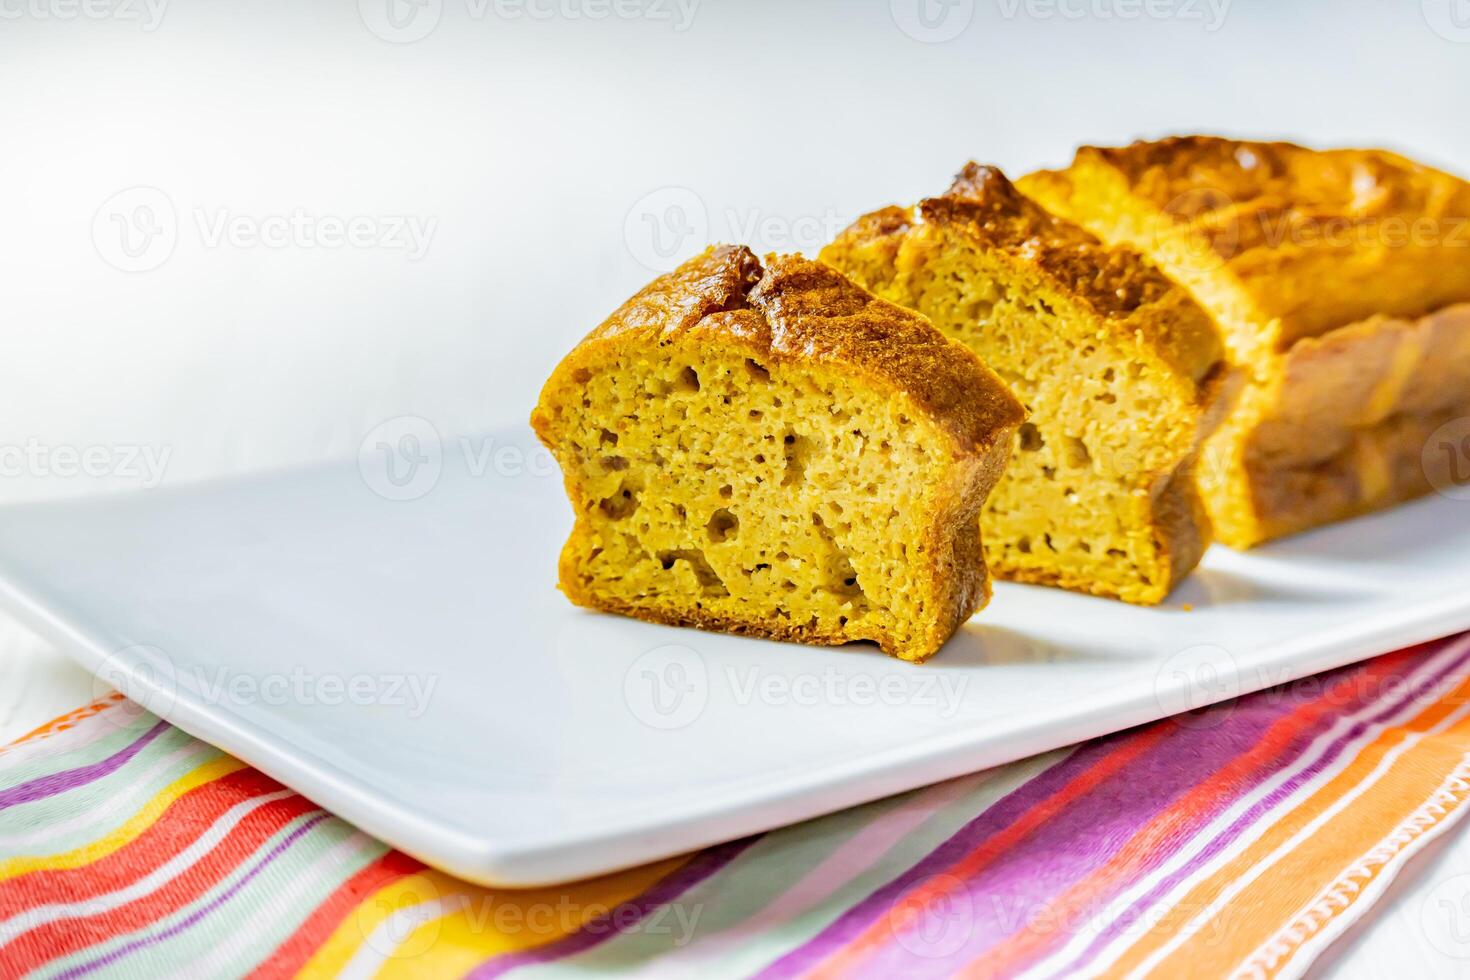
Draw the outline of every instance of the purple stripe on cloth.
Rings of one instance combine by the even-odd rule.
[[[965,883],[971,916],[962,948],[982,948],[1026,925],[1027,914],[1095,869],[1171,802],[1250,748],[1271,725],[1322,695],[1275,691],[1263,692],[1201,712],[1175,736],[1167,737],[1089,793],[1087,807],[1069,806],[985,869],[983,880]],[[853,940],[888,911],[909,890],[943,871],[1125,743],[1127,733],[1096,740],[983,812],[918,864],[859,903],[813,938],[767,967],[760,976],[767,978],[790,977],[807,971]],[[918,939],[885,948],[871,962],[879,976],[889,967],[913,976],[946,975],[954,969],[946,955],[915,956],[911,947],[927,945]],[[1292,748],[1250,776],[1253,786],[1300,755],[1334,719],[1326,713],[1294,738]],[[1229,801],[1223,794],[1195,816],[1195,830],[1223,811]],[[1218,722],[1206,724],[1210,712],[1222,716]],[[1111,815],[1100,823],[1099,814]]]
[[[1333,686],[1363,670],[1359,664],[1325,676],[1316,687],[1280,688],[1245,697],[1227,707],[1229,719],[1208,728],[1182,728],[1087,797],[1085,806],[1073,805],[986,868],[982,876],[965,881],[954,895],[949,919],[923,918],[920,939],[914,927],[863,962],[861,974],[881,977],[900,967],[910,978],[945,977],[981,958],[986,950],[1027,928],[1045,940],[1022,968],[1069,940],[1092,914],[1101,914],[1108,901],[1164,862],[1239,798],[1297,761],[1345,714],[1374,708],[1405,689],[1408,684],[1360,686],[1294,734],[1288,747],[1239,776],[1229,788],[1183,814],[1169,828],[1169,845],[1154,848],[1127,875],[1095,883],[1105,887],[1080,911],[1056,904],[1072,886],[1084,883],[1173,802],[1202,784],[1257,744],[1270,726],[1323,699]],[[1426,664],[1424,660],[1395,670],[1393,675],[1407,681]],[[1125,915],[1112,919],[1124,927],[1135,921]],[[1382,711],[1386,718],[1402,707],[1402,701]],[[955,908],[969,921],[954,923]],[[1418,681],[1432,685],[1436,677]]]
[[[147,745],[170,727],[167,722],[160,721],[130,744],[107,758],[86,766],[49,774],[0,792],[0,810],[53,796],[81,786],[114,773],[139,753]]]
[[[1054,816],[985,867],[981,874],[963,881],[950,904],[936,908],[936,914],[919,915],[911,927],[862,965],[862,974],[883,977],[898,969],[905,977],[948,976],[990,946],[1028,928],[1047,928],[1059,935],[1066,924],[1049,915],[1054,899],[1095,873],[1155,817],[1258,742],[1271,726],[1300,707],[1300,702],[1290,701],[1273,705],[1236,706],[1219,724],[1208,728],[1180,728]],[[1229,804],[1228,794],[1220,794],[1201,810],[1190,813],[1183,837],[1204,826]],[[1324,721],[1303,732],[1272,766],[1303,751]],[[1270,765],[1248,775],[1251,785],[1268,777]],[[1151,860],[1162,862],[1169,854],[1162,848]]]
[[[500,955],[483,963],[467,976],[476,980],[490,980],[518,967],[562,959],[591,949],[640,922],[656,909],[675,900],[681,895],[724,868],[762,836],[758,835],[707,849],[653,885],[642,894],[587,922],[577,931],[543,946]]]
[[[1146,910],[1183,880],[1191,876],[1266,814],[1322,772],[1343,754],[1349,743],[1358,738],[1371,727],[1383,728],[1390,719],[1413,701],[1463,669],[1470,656],[1470,644],[1466,649],[1437,672],[1411,683],[1405,697],[1351,726],[1347,732],[1333,741],[1321,757],[1261,800],[1210,842],[1182,868],[1168,876],[1111,922],[1077,958],[1058,971],[1058,975],[1068,975],[1090,961],[1121,931],[1135,921],[1134,912]]]
[[[225,891],[205,905],[197,909],[181,921],[158,933],[126,944],[96,959],[79,965],[56,975],[55,980],[69,980],[95,971],[111,964],[136,951],[164,941],[190,928],[228,902],[266,867],[318,824],[330,818],[329,814],[322,812],[312,817],[276,845],[244,875]]]
[[[953,864],[978,843],[1004,828],[1037,803],[1051,795],[1117,747],[1095,741],[1083,745],[1070,755],[987,808],[906,872],[875,891],[805,943],[764,968],[757,976],[763,978],[788,978],[804,973],[853,938],[890,907],[895,900],[915,884]]]

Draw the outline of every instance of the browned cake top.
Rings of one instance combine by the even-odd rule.
[[[766,268],[745,246],[717,246],[648,284],[594,330],[556,372],[578,368],[604,344],[642,339],[652,343],[671,335],[710,332],[748,345],[758,360],[850,365],[880,384],[903,393],[955,439],[959,449],[967,454],[993,445],[1023,421],[1025,411],[1000,378],[964,346],[951,342],[921,316],[877,298],[830,267],[798,256],[769,256]]]
[[[1087,302],[1099,314],[1105,317],[1128,317],[1144,305],[1158,301],[1174,289],[1173,283],[1139,254],[1128,247],[1110,247],[1080,227],[1056,217],[1018,191],[999,169],[968,162],[944,196],[922,200],[918,212],[929,223],[958,225],[990,247],[1010,252],[1046,274],[1059,286]]]
[[[1259,357],[1377,314],[1412,318],[1453,303],[1470,301],[1470,183],[1385,150],[1316,150],[1289,144],[1191,135],[1115,148],[1083,147],[1065,171],[1041,171],[1023,178],[1020,185],[1046,205],[1110,241],[1128,241],[1147,252],[1207,305],[1231,337],[1237,361],[1256,364]]]
[[[1079,162],[1092,155],[1122,173],[1135,194],[1159,209],[1191,219],[1207,211],[1228,210],[1236,218],[1248,213],[1252,220],[1216,224],[1211,242],[1225,256],[1288,238],[1296,225],[1338,222],[1357,223],[1391,218],[1470,217],[1470,186],[1458,178],[1388,151],[1348,149],[1314,150],[1291,143],[1238,140],[1207,136],[1184,136],[1114,148],[1083,147],[1076,154]]]

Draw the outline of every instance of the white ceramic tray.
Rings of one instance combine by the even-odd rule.
[[[926,666],[905,665],[864,646],[826,650],[672,629],[574,610],[554,588],[554,559],[571,519],[558,479],[525,430],[444,444],[400,419],[353,463],[238,482],[0,511],[0,600],[103,679],[195,735],[228,750],[390,843],[462,878],[503,886],[539,885],[589,876],[749,834],[1141,723],[1470,627],[1470,503],[1439,497],[1240,555],[1218,548],[1164,608],[1148,610],[1041,588],[1000,585],[992,604]]]

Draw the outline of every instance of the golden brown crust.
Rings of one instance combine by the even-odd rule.
[[[656,334],[674,334],[689,330],[713,313],[746,308],[746,296],[759,280],[763,271],[755,255],[744,246],[716,246],[671,272],[653,279],[583,339],[586,344],[640,331]]]
[[[561,588],[575,604],[583,607],[625,616],[660,625],[726,633],[757,638],[819,646],[840,646],[855,642],[855,638],[845,631],[832,631],[802,623],[791,623],[780,620],[741,618],[695,609],[677,613],[585,593],[575,586],[576,575],[562,574]],[[885,648],[884,652],[897,657],[899,650]],[[914,662],[920,662],[928,657],[913,657]]]
[[[764,314],[771,328],[770,351],[775,357],[846,363],[888,383],[930,414],[968,452],[992,445],[998,433],[1008,432],[1024,422],[1025,410],[1003,381],[967,348],[950,342],[922,317],[876,297],[828,266],[796,256],[771,257],[765,275],[748,296],[750,304]]]
[[[1195,384],[1203,382],[1224,356],[1223,342],[1210,319],[1174,283],[1131,247],[1108,246],[1076,224],[1058,219],[1017,190],[999,169],[969,162],[943,197],[922,200],[917,211],[923,221],[959,227],[989,247],[1011,254],[1083,304],[1121,336],[1140,335],[1162,359]],[[890,234],[903,230],[895,215],[879,211],[867,233]]]
[[[791,623],[780,620],[743,618],[694,609],[680,614],[584,593],[569,586],[576,578],[562,575],[561,587],[571,601],[582,607],[629,617],[660,625],[694,629],[817,646],[842,646],[868,638],[854,636],[848,629],[833,631],[803,623]],[[935,631],[936,639],[923,650],[911,650],[895,646],[883,637],[871,638],[885,653],[915,663],[922,663],[930,658],[964,621],[968,619],[986,603],[977,602],[960,616],[951,620],[946,627]],[[989,597],[989,577],[982,575],[976,580],[984,583],[984,595]]]
[[[876,297],[826,265],[796,256],[771,256],[765,269],[748,247],[718,246],[646,286],[587,336],[577,351],[562,362],[547,388],[563,382],[559,376],[577,369],[581,359],[601,344],[639,332],[655,337],[699,330],[713,331],[748,345],[757,357],[813,363],[845,364],[858,369],[891,390],[903,392],[949,434],[962,454],[981,452],[1024,420],[1024,410],[1001,379],[968,349],[948,341],[920,316]]]
[[[1173,283],[1130,249],[1109,248],[1077,225],[1059,220],[1020,193],[999,169],[970,162],[966,164],[944,196],[922,200],[918,209],[924,220],[936,223],[963,223],[969,232],[988,246],[1015,254],[1045,273],[1062,289],[1085,301],[1097,315],[1107,318],[1127,318],[1141,306],[1158,301],[1175,288]]]
[[[1156,524],[1155,539],[1168,559],[1170,568],[1168,587],[1157,593],[1156,602],[1164,602],[1172,588],[1197,567],[1214,538],[1213,526],[1193,475],[1191,462],[1167,478],[1153,502],[1153,518]]]
[[[1192,258],[1193,269],[1165,269],[1187,283],[1191,274],[1229,277],[1241,292],[1242,314],[1253,321],[1257,338],[1237,337],[1237,349],[1256,339],[1281,351],[1303,337],[1316,336],[1374,315],[1419,316],[1455,302],[1470,301],[1470,183],[1385,150],[1314,150],[1288,143],[1187,136],[1114,148],[1082,147],[1066,171],[1042,171],[1022,179],[1021,188],[1072,219],[1091,226],[1087,211],[1115,208],[1115,220],[1131,225],[1127,238],[1151,253],[1169,244],[1156,239],[1176,235],[1209,252]],[[1089,199],[1098,193],[1120,199],[1104,204]]]
[[[1077,156],[1095,155],[1122,173],[1137,195],[1162,210],[1180,202],[1181,195],[1210,191],[1219,197],[1216,203],[1259,218],[1292,221],[1340,218],[1352,221],[1397,215],[1413,218],[1464,213],[1464,181],[1389,151],[1374,149],[1339,149],[1317,150],[1284,141],[1267,142],[1196,135],[1137,142],[1122,148],[1081,147]],[[1212,239],[1224,256],[1272,243],[1269,219],[1241,224],[1237,234],[1220,234]],[[1226,232],[1219,224],[1212,226],[1216,232]]]

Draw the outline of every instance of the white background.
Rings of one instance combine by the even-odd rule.
[[[404,412],[427,417],[447,435],[524,418],[554,360],[651,274],[638,259],[654,256],[646,221],[669,221],[691,199],[708,218],[681,241],[680,255],[713,238],[749,237],[759,249],[813,249],[850,218],[875,206],[938,192],[968,158],[997,163],[1014,173],[1067,161],[1075,144],[1194,131],[1289,136],[1320,144],[1388,144],[1461,171],[1470,170],[1470,46],[1437,35],[1419,2],[1226,0],[1221,24],[1205,0],[1066,0],[954,0],[945,43],[920,43],[896,26],[911,0],[820,3],[699,0],[682,32],[674,0],[615,0],[649,17],[539,16],[607,0],[358,0],[167,1],[155,26],[141,0],[85,0],[114,15],[96,20],[76,13],[82,0],[0,0],[0,324],[8,341],[0,363],[0,440],[45,446],[167,448],[169,482],[353,451],[372,425]],[[299,210],[310,218],[434,221],[426,255],[415,260],[402,247],[246,246],[208,235],[221,218],[255,224]],[[134,198],[113,196],[138,185],[160,191],[176,212],[177,246],[155,270],[127,274],[107,264]],[[35,468],[0,480],[0,500],[87,492],[106,480],[48,475]],[[417,43],[386,43],[365,26],[391,2],[437,26]]]
[[[353,454],[372,427],[397,415],[423,416],[447,437],[523,419],[554,360],[653,272],[711,240],[745,240],[760,250],[813,251],[857,213],[939,191],[968,158],[1014,172],[1065,163],[1077,142],[1114,143],[1177,132],[1212,132],[1394,147],[1464,174],[1470,169],[1470,3],[1465,0],[950,0],[786,0],[268,0],[0,0],[0,502],[128,490]],[[1470,849],[1453,838],[1333,969],[1347,974],[1460,975],[1466,967],[1429,941],[1445,897],[1465,896]],[[13,727],[47,718],[90,690],[13,630],[0,653],[0,715]],[[264,245],[249,237],[296,215],[297,237]],[[339,242],[342,231],[355,218],[359,242]],[[84,457],[94,473],[69,473]]]

